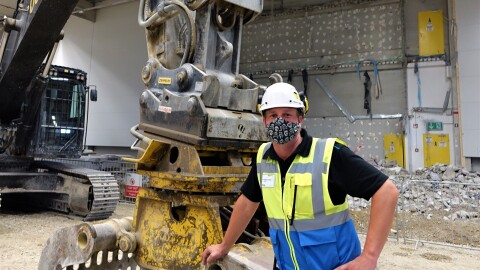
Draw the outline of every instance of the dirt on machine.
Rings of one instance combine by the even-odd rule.
[[[114,211],[119,199],[119,189],[116,181],[110,173],[83,168],[54,161],[60,158],[78,158],[83,151],[88,99],[96,100],[96,91],[88,91],[86,84],[86,73],[78,69],[51,65],[58,43],[63,37],[62,29],[78,1],[48,0],[19,0],[12,18],[3,18],[4,29],[0,43],[0,188],[1,208],[15,209],[24,208],[45,208],[79,216],[86,220],[96,220],[108,218]]]
[[[235,201],[255,159],[258,146],[267,140],[257,104],[265,88],[239,73],[240,49],[243,26],[259,15],[262,10],[263,1],[149,0],[141,0],[138,15],[138,24],[146,29],[147,45],[149,58],[141,73],[145,88],[140,97],[140,122],[130,130],[136,140],[132,148],[138,151],[138,157],[128,160],[137,163],[137,173],[149,176],[149,187],[143,188],[138,193],[133,217],[97,223],[84,223],[73,227],[61,229],[49,239],[42,253],[39,269],[69,269],[74,266],[80,269],[205,269],[273,269],[273,251],[268,235],[268,221],[265,213],[257,212],[247,229],[226,258],[206,268],[201,264],[201,254],[208,245],[221,242]]]

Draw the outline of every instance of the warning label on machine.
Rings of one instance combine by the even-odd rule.
[[[127,173],[125,177],[126,179],[124,194],[125,197],[134,198],[137,196],[139,190],[142,185],[142,175],[141,175],[134,173]]]

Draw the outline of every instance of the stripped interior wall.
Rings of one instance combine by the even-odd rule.
[[[380,133],[406,135],[406,148],[412,140],[408,135],[413,106],[408,100],[416,95],[417,88],[414,74],[412,83],[408,82],[408,62],[418,54],[418,36],[417,15],[420,11],[446,9],[447,0],[424,0],[420,1],[392,0],[340,0],[298,9],[270,10],[266,8],[263,14],[245,27],[242,37],[241,73],[252,76],[255,81],[264,85],[268,84],[268,76],[273,72],[279,72],[286,82],[291,69],[292,84],[300,90],[306,89],[311,108],[305,121],[306,126],[311,134],[322,137],[336,136],[346,141],[352,149],[363,144],[358,153],[367,159],[381,160],[384,155],[383,139]],[[124,5],[102,9],[95,24],[72,19],[67,23],[65,37],[54,63],[81,68],[88,72],[90,83],[97,85],[99,92],[99,101],[93,105],[87,141],[89,145],[108,147],[130,147],[132,140],[128,130],[138,119],[138,91],[143,89],[139,74],[146,58],[144,30],[137,26],[138,3],[130,3]],[[474,108],[474,101],[478,101],[478,70],[467,65],[460,75],[465,79],[459,84],[471,90],[462,93],[461,98],[471,102],[470,108]],[[475,1],[461,1],[457,14],[462,14],[458,26],[465,25],[471,27],[458,33],[463,37],[474,36],[465,30],[475,31],[478,21],[463,21],[468,17],[479,18],[474,11],[479,9]],[[380,77],[381,89],[371,86],[371,118],[364,106],[365,89],[362,80],[365,69],[373,80]],[[475,61],[479,49],[465,37],[459,56],[463,63]],[[334,103],[315,80],[319,79],[335,97],[338,104]],[[338,106],[339,103],[357,120],[352,123],[348,121]],[[445,80],[444,67],[438,67],[437,75],[429,78]],[[479,118],[464,119],[474,131]],[[456,104],[455,83],[450,104]],[[449,20],[445,19],[445,31],[450,33]],[[422,77],[422,82],[426,87],[428,79]],[[427,112],[420,115],[426,119],[430,117]],[[420,164],[412,164],[411,168],[418,168]],[[447,33],[445,47],[449,45]],[[308,77],[301,76],[304,69]],[[466,148],[470,152],[479,148]],[[449,12],[445,11],[443,16],[450,16]],[[441,100],[446,90],[442,88]],[[375,65],[379,73],[375,77]],[[459,138],[458,134],[452,134],[455,139]],[[438,65],[449,65],[448,61]],[[475,138],[470,135],[472,144]],[[454,68],[451,74],[454,80]],[[420,70],[422,76],[426,73]]]
[[[403,33],[401,7],[401,1],[373,1],[356,1],[360,4],[348,4],[353,1],[336,1],[330,4],[315,6],[298,10],[277,11],[270,13],[264,13],[253,22],[245,27],[242,40],[241,65],[241,70],[256,75],[281,70],[285,72],[291,69],[297,72],[304,68],[311,69],[343,69],[359,60],[376,60],[389,64],[402,59]]]
[[[289,81],[300,90],[306,90],[310,106],[305,122],[308,131],[313,135],[321,137],[338,137],[346,141],[352,149],[358,149],[358,154],[370,161],[381,162],[385,157],[386,151],[383,140],[385,133],[403,137],[404,158],[411,163],[404,163],[408,170],[423,166],[423,160],[412,161],[412,157],[407,158],[410,138],[406,136],[413,105],[408,103],[409,96],[416,93],[416,84],[407,85],[407,64],[412,61],[418,61],[418,34],[417,13],[426,10],[446,9],[448,1],[423,1],[419,4],[414,1],[350,1],[344,0],[300,9],[278,10],[267,12],[245,28],[243,38],[241,60],[241,72],[262,83],[267,83],[268,76],[274,72],[280,73],[285,81]],[[364,84],[364,71],[367,71],[372,84],[367,94]],[[430,119],[427,112],[423,117]],[[451,118],[444,122],[452,123]],[[444,61],[447,56],[440,56]],[[449,42],[445,41],[447,47]]]
[[[361,156],[371,163],[381,164],[385,165],[384,160],[384,145],[383,147],[384,134],[392,134],[399,135],[403,134],[404,127],[401,119],[388,119],[358,120],[351,124],[345,117],[329,117],[327,118],[307,118],[305,122],[310,135],[322,138],[337,137],[344,141],[352,151]]]

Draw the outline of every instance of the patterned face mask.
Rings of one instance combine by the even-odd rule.
[[[268,138],[272,141],[278,144],[285,144],[293,139],[300,128],[300,124],[296,122],[289,122],[282,118],[276,118],[275,120],[268,124],[265,128]]]

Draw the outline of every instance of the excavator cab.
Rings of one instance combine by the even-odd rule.
[[[51,66],[49,73],[49,80],[43,94],[40,109],[40,114],[33,142],[32,155],[36,157],[47,158],[79,158],[83,152],[87,118],[89,105],[87,81],[87,75],[84,71],[72,68],[57,66]]]

